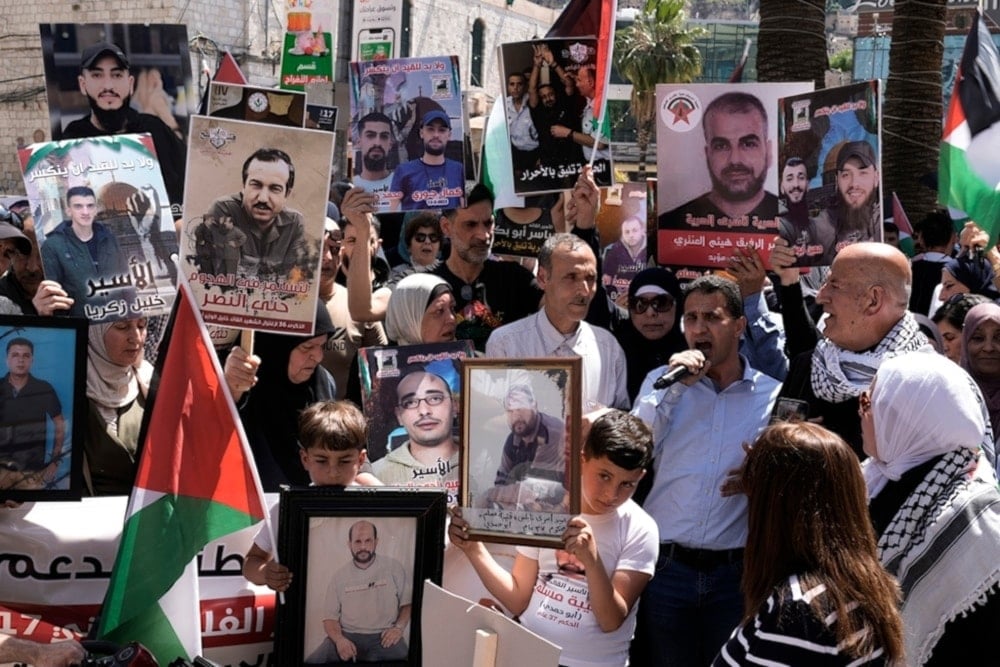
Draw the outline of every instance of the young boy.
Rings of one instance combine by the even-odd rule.
[[[299,451],[302,464],[308,473],[313,486],[379,485],[378,481],[369,473],[359,472],[366,461],[367,422],[361,411],[350,401],[328,401],[313,404],[301,412],[298,424]],[[274,562],[272,556],[273,548],[269,532],[263,526],[254,539],[254,543],[245,557],[243,571],[245,578],[256,584],[265,586],[282,593],[290,584],[293,575],[284,565]],[[277,504],[272,513],[272,525],[276,529]]]
[[[651,433],[639,419],[619,410],[611,410],[595,422],[584,444],[581,469],[582,515],[571,518],[562,536],[564,550],[518,547],[513,569],[509,574],[491,557],[483,543],[467,539],[468,524],[456,507],[448,533],[452,542],[466,554],[487,589],[529,629],[562,647],[560,664],[568,667],[625,666],[636,620],[636,602],[654,572],[658,546],[657,524],[630,498],[649,463],[653,446]]]

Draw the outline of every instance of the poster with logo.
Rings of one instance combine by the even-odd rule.
[[[464,199],[465,177],[464,153],[465,125],[457,56],[436,56],[408,59],[360,61],[350,63],[350,119],[351,143],[354,148],[352,183],[377,195],[377,208],[379,212],[459,208]]]
[[[515,194],[522,195],[571,189],[584,165],[589,164],[593,153],[593,172],[598,186],[611,186],[613,176],[609,142],[610,128],[607,116],[601,131],[597,132],[600,110],[594,99],[599,85],[596,64],[597,40],[593,38],[559,38],[502,44],[499,51],[505,95],[502,99],[509,135]]]
[[[305,123],[306,96],[304,92],[288,91],[262,87],[215,82],[210,83],[208,106],[208,114],[213,117],[224,118],[291,127],[303,127]]]
[[[195,115],[192,122],[180,267],[189,281],[202,314],[207,324],[301,335],[312,334],[318,295],[321,246],[334,138],[334,133]]]
[[[842,247],[861,241],[882,240],[881,153],[880,135],[879,80],[874,80],[779,99],[779,234],[795,251],[798,258],[796,266],[829,265]]]
[[[157,160],[151,135],[119,135],[33,144],[18,151],[27,196],[31,206],[45,277],[59,282],[74,302],[67,314],[97,322],[114,321],[169,313],[176,293],[178,242],[169,200]]]
[[[777,111],[779,98],[812,91],[813,83],[709,84],[658,84],[656,88],[657,106],[657,263],[678,266],[724,268],[735,248],[752,246],[758,249],[767,261],[778,227]]]
[[[456,503],[458,488],[457,458],[459,449],[457,418],[461,397],[460,359],[473,357],[474,349],[471,341],[450,342],[396,347],[372,347],[359,350],[360,374],[364,411],[369,423],[368,459],[373,462],[374,475],[386,484],[423,485],[437,486],[444,476],[448,485],[450,503]]]
[[[331,30],[335,23],[336,6],[329,0],[287,0],[287,25],[281,52],[281,74],[279,82],[282,89],[304,91],[306,85],[314,82],[333,82],[333,35]]]

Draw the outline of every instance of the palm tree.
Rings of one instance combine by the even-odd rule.
[[[922,177],[936,169],[939,155],[943,113],[941,75],[946,8],[946,0],[895,0],[889,70],[883,113],[883,185],[886,193],[896,192],[911,217],[921,217],[936,206],[936,192],[920,184]]]
[[[632,84],[631,111],[637,126],[638,164],[637,180],[645,180],[646,157],[655,118],[655,87],[657,83],[689,83],[702,72],[702,55],[693,42],[704,32],[699,28],[688,29],[684,25],[684,0],[646,0],[642,11],[631,25],[618,31],[615,37],[614,62],[624,79]]]
[[[758,80],[762,82],[813,81],[817,90],[825,87],[825,72],[828,66],[825,29],[825,0],[763,0],[760,4],[760,16],[758,37],[757,64]]]

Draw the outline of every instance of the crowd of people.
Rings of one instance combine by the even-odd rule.
[[[563,648],[561,665],[965,664],[985,654],[1000,619],[1000,495],[995,474],[995,434],[1000,424],[1000,306],[995,302],[1000,255],[974,224],[941,240],[941,214],[931,213],[915,228],[925,253],[911,260],[890,243],[860,242],[840,249],[814,299],[807,298],[793,248],[778,237],[768,270],[756,249],[736,249],[726,269],[682,285],[668,268],[649,266],[631,280],[623,308],[602,291],[596,223],[598,188],[587,170],[560,202],[559,227],[542,245],[535,272],[492,256],[494,201],[486,186],[471,188],[463,208],[411,216],[403,230],[404,260],[388,271],[379,236],[376,195],[352,187],[326,225],[314,332],[306,337],[259,333],[252,349],[220,344],[225,379],[246,430],[265,491],[286,485],[415,484],[447,488],[452,505],[444,584],[474,599],[486,599]],[[469,523],[456,506],[461,462],[456,416],[461,399],[452,378],[429,369],[409,369],[396,388],[395,416],[407,435],[401,445],[372,462],[360,398],[357,351],[360,346],[440,343],[467,339],[485,357],[580,357],[584,434],[579,469],[582,514],[568,521],[561,550],[520,547],[510,553],[468,538]],[[135,474],[140,429],[156,351],[146,338],[159,323],[141,318],[91,326],[88,338],[83,456],[87,494],[127,494]],[[0,227],[4,310],[49,316],[72,312],[73,300],[58,281],[42,279],[31,217],[8,212]],[[316,662],[404,656],[410,610],[407,586],[399,586],[389,614],[359,624],[347,601],[333,606]],[[502,402],[512,432],[502,450],[514,478],[554,451],[566,425],[541,411],[530,387],[512,387]],[[16,337],[6,345],[9,374],[0,380],[4,405],[30,398],[31,412],[62,424],[60,405],[48,384],[30,374],[33,346]],[[348,580],[399,575],[376,550],[378,527],[361,521],[351,528]],[[3,461],[5,485],[51,482],[59,449],[33,442],[22,455]],[[245,577],[281,592],[293,584],[292,573],[271,558],[272,546],[263,532],[246,558]],[[551,590],[575,590],[587,600],[582,622],[570,629],[554,620]],[[550,465],[562,479],[570,465]]]

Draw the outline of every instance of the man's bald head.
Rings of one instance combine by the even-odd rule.
[[[844,349],[859,352],[876,346],[906,314],[912,280],[910,266],[905,256],[897,249],[886,244],[867,242],[846,246],[837,254],[826,281],[816,297],[818,304],[822,305],[827,315],[824,333],[829,340]]]

